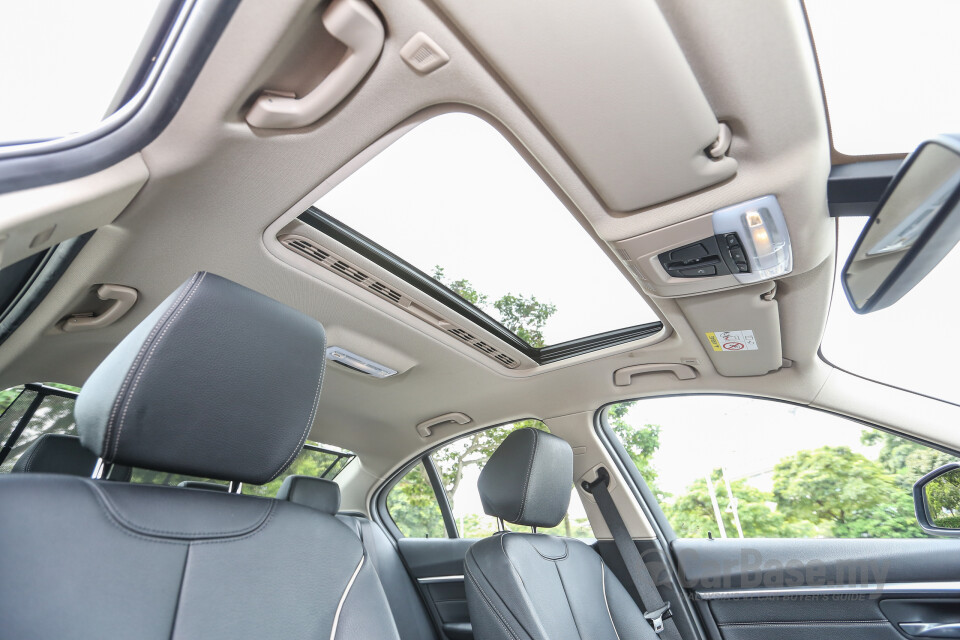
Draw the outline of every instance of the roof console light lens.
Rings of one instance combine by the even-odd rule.
[[[787,274],[792,271],[792,250],[787,225],[776,196],[768,195],[715,211],[712,216],[712,222],[715,234],[719,236],[736,233],[742,239],[743,251],[749,266],[749,271],[732,273],[743,284],[766,280]]]
[[[378,378],[385,378],[396,375],[397,371],[356,354],[340,347],[332,346],[326,349],[326,358],[332,362],[336,363],[358,372]]]

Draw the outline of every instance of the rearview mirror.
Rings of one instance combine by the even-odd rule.
[[[960,240],[960,206],[960,137],[942,136],[923,143],[904,163],[882,197],[875,213],[864,229],[844,267],[842,282],[849,302],[857,313],[865,314],[885,308],[895,303],[925,277]]]
[[[937,536],[960,537],[960,463],[950,463],[939,468],[920,479],[914,486],[914,498],[916,514],[920,526],[926,533]]]

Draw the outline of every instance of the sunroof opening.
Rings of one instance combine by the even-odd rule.
[[[955,0],[913,0],[909,2],[866,0],[804,0],[820,65],[835,150],[850,155],[862,155],[910,152],[924,139],[960,130],[960,86],[953,80],[955,63],[960,57],[960,40],[956,36],[956,26],[960,21],[960,3]]]
[[[481,309],[532,347],[544,347],[620,329],[659,321],[655,314],[601,248],[498,130],[476,116],[457,113],[441,115],[419,125],[352,174],[316,203],[317,208],[400,257],[415,268],[429,275]]]

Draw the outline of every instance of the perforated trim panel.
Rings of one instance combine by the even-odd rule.
[[[310,239],[296,234],[286,234],[278,237],[278,241],[290,250],[353,283],[362,287],[402,309],[419,320],[443,331],[507,368],[516,369],[520,363],[517,359],[505,353],[432,310],[427,310],[407,296],[372,276],[348,261]]]

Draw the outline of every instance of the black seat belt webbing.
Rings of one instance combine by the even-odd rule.
[[[619,512],[608,491],[609,474],[605,468],[601,467],[597,470],[597,480],[590,482],[583,482],[583,488],[594,496],[598,507],[612,536],[620,556],[640,597],[642,608],[646,609],[644,616],[652,625],[657,634],[668,640],[683,640],[674,622],[671,618],[670,603],[663,600]]]

